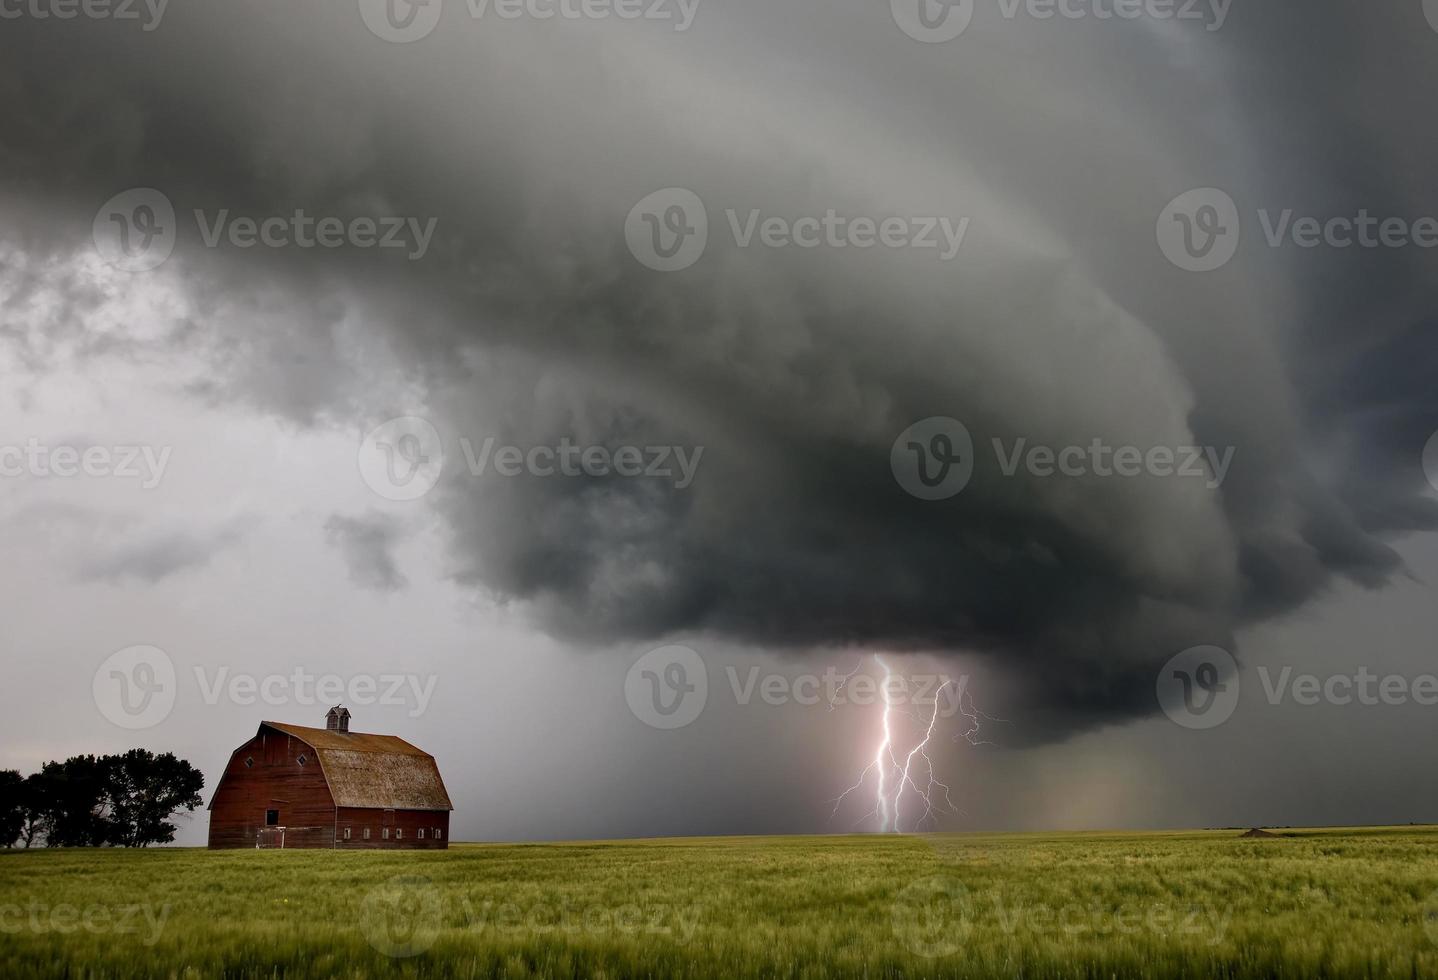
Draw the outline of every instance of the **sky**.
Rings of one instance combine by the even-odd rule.
[[[1438,74],[1438,5],[1309,3],[885,2],[346,0],[87,6],[0,1],[0,519],[9,559],[0,570],[8,683],[0,689],[0,768],[138,746],[181,754],[213,778],[263,719],[319,726],[330,703],[345,702],[356,730],[398,734],[436,755],[455,805],[454,838],[499,840],[714,834],[1402,823],[1438,819],[1425,746],[1438,699],[1433,658],[1438,405],[1431,392],[1438,151],[1426,102]],[[205,841],[204,812],[181,819],[180,843]]]

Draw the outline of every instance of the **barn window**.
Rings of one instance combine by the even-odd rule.
[[[417,839],[422,840],[425,838],[425,832],[424,828],[419,828],[417,832]]]
[[[254,761],[253,757],[247,757],[244,761],[244,765],[248,768],[252,768],[254,765]]]
[[[434,840],[442,840],[442,828],[434,828]]]
[[[371,836],[371,831],[369,827],[365,827],[363,830],[362,836],[364,840],[369,840]]]
[[[279,811],[276,809],[266,809],[266,826],[277,826],[279,823]]]
[[[382,838],[388,840],[390,835],[388,827],[382,829]]]
[[[299,765],[303,766],[309,761],[306,755],[302,753],[297,757],[297,761]]]
[[[395,828],[395,836],[396,840],[402,840],[402,828]]]
[[[351,828],[347,827],[343,829],[343,840],[351,840]]]

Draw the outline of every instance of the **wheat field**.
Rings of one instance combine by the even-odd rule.
[[[14,851],[0,855],[0,960],[6,977],[967,977],[1438,977],[1438,829],[1410,827],[1281,832],[1275,839],[1240,839],[1235,831],[1136,833],[729,838],[510,845],[461,844],[445,852],[207,851],[198,849]]]

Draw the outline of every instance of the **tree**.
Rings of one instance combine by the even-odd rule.
[[[24,788],[25,781],[17,770],[0,770],[0,845],[10,849],[21,836],[25,823]]]
[[[20,790],[20,799],[22,814],[22,824],[20,834],[20,840],[28,850],[37,839],[43,837],[45,832],[45,822],[42,808],[41,779],[40,774],[33,773],[26,777]]]
[[[130,847],[142,847],[152,843],[167,843],[173,840],[177,827],[168,820],[178,810],[194,811],[202,802],[199,792],[204,786],[203,774],[188,763],[167,752],[158,756],[144,749],[133,749],[123,755],[102,757],[100,764],[103,772],[106,836],[108,843]]]
[[[33,805],[43,826],[46,846],[99,846],[107,841],[106,792],[105,767],[94,755],[72,757],[63,763],[47,762],[35,777]]]

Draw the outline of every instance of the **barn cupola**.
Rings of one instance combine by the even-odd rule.
[[[351,714],[347,708],[337,705],[329,710],[326,716],[326,728],[331,731],[348,732]]]

